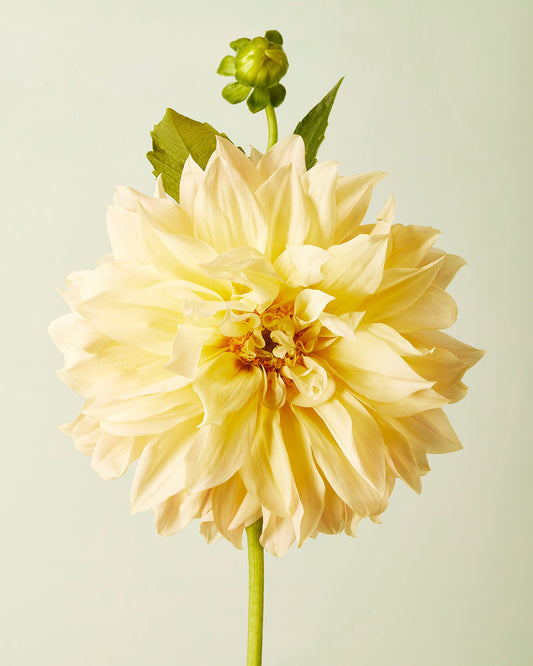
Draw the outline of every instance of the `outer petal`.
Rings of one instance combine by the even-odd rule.
[[[289,164],[277,170],[258,188],[256,195],[264,212],[268,227],[268,238],[265,255],[273,261],[290,245],[298,246],[302,245],[308,233],[310,225],[310,209],[299,178],[293,165]]]
[[[205,500],[206,493],[202,492],[201,493],[189,494],[185,491],[181,491],[166,500],[154,508],[154,514],[158,533],[163,536],[168,536],[176,533],[185,527],[195,518],[199,518],[201,514],[201,507]]]
[[[458,310],[454,298],[438,286],[431,285],[415,303],[405,310],[385,319],[387,323],[401,332],[448,328],[456,321]]]
[[[412,225],[406,226],[399,224],[394,224],[391,230],[392,249],[387,261],[388,268],[417,266],[424,257],[428,251],[440,234],[438,230],[428,227],[416,226]]]
[[[336,301],[329,308],[332,312],[339,313],[357,310],[366,298],[376,290],[382,280],[388,241],[388,237],[380,235],[372,236],[361,234],[350,241],[341,245],[331,247],[328,251],[331,259],[322,266],[323,280],[317,284],[318,288],[336,297]]]
[[[260,174],[265,181],[279,168],[292,164],[298,175],[301,176],[306,172],[305,157],[305,146],[302,138],[297,135],[290,135],[281,139],[270,149],[265,154],[259,161],[257,167]]]
[[[317,415],[312,410],[293,407],[295,413],[310,437],[313,455],[320,469],[331,486],[343,501],[361,516],[368,516],[379,501],[379,494],[363,478],[356,470],[341,451],[332,435]]]
[[[198,191],[202,185],[205,177],[205,173],[197,163],[193,159],[191,155],[185,161],[181,176],[179,190],[180,202],[180,206],[188,215],[192,220],[194,217],[194,204]]]
[[[356,330],[354,342],[338,340],[333,344],[316,354],[323,357],[345,382],[353,392],[381,402],[391,402],[399,400],[425,388],[429,388],[434,384],[416,374],[409,366],[386,342],[366,331]]]
[[[269,552],[277,557],[282,557],[289,549],[295,539],[295,531],[290,519],[277,516],[267,510],[263,510],[263,529],[260,541],[261,545]]]
[[[325,486],[313,457],[310,438],[306,430],[290,408],[286,407],[281,412],[281,426],[294,482],[302,509],[301,515],[295,511],[293,515],[293,523],[299,547],[315,531],[324,509]]]
[[[419,300],[432,283],[441,267],[442,258],[420,268],[392,268],[385,271],[382,282],[377,292],[369,297],[365,303],[366,314],[365,319],[369,321],[382,321],[404,311]]]
[[[447,417],[442,409],[434,409],[406,418],[397,419],[388,417],[386,421],[406,438],[415,449],[430,453],[446,453],[460,450],[462,446]]]
[[[186,461],[187,455],[193,444],[198,439],[205,439],[206,431],[198,428],[201,421],[201,414],[180,424],[179,428],[174,428],[156,436],[145,448],[137,465],[130,496],[131,509],[133,513],[145,510],[154,507],[173,495],[184,490],[186,483]]]
[[[263,407],[260,411],[255,437],[249,454],[241,469],[241,475],[247,489],[255,496],[262,506],[280,516],[290,516],[293,498],[293,485],[290,465],[285,442],[282,433],[279,410],[271,410]]]
[[[226,162],[237,171],[238,171],[251,191],[254,193],[261,184],[262,180],[256,167],[251,159],[246,156],[242,150],[237,147],[230,141],[220,136],[216,137],[217,146],[216,151],[223,159]]]
[[[124,437],[111,435],[103,431],[99,438],[93,456],[92,463],[92,467],[104,480],[113,479],[122,476],[130,464],[138,458],[150,437]]]
[[[157,293],[156,289],[147,288],[143,289],[122,289],[104,293],[79,305],[78,310],[91,326],[119,342],[144,349],[151,352],[170,356],[173,340],[182,317],[177,310],[176,301]]]
[[[332,241],[335,227],[337,223],[337,210],[335,198],[338,176],[337,172],[338,162],[324,162],[314,165],[302,178],[302,183],[312,208],[312,220],[307,238],[307,243],[326,248],[330,246]]]
[[[219,252],[224,252],[234,247],[249,246],[264,252],[267,238],[267,229],[263,214],[257,201],[240,174],[220,158],[216,157],[207,169],[204,181],[198,192],[195,201],[194,214],[195,236],[209,243]]]
[[[336,202],[338,214],[338,221],[335,229],[334,238],[334,243],[343,243],[353,237],[362,221],[370,203],[373,187],[388,174],[377,171],[350,177],[342,177],[338,178],[336,190]]]
[[[220,425],[203,426],[200,430],[205,436],[197,438],[188,453],[186,463],[186,487],[191,492],[196,492],[214,487],[225,482],[235,474],[242,466],[250,450],[256,429],[258,402],[257,398],[250,398],[248,402],[240,411],[229,414]]]

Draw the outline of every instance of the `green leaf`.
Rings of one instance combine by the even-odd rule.
[[[328,119],[338,90],[344,78],[343,76],[337,83],[316,106],[312,108],[308,114],[299,122],[293,133],[299,135],[304,139],[306,154],[306,166],[308,170],[316,163],[318,150],[325,137],[325,132],[328,125]]]
[[[241,102],[245,100],[248,96],[250,92],[251,87],[241,84],[237,82],[233,82],[225,86],[222,91],[222,95],[226,100],[232,104],[236,104]]]
[[[217,73],[224,76],[232,76],[236,73],[235,61],[235,57],[230,55],[224,57],[221,61],[219,66],[217,70]]]
[[[269,41],[279,45],[283,45],[283,39],[279,31],[275,30],[269,30],[265,32],[265,38]]]
[[[264,88],[254,88],[252,94],[248,97],[247,102],[248,107],[251,112],[255,114],[265,108],[268,104],[270,100],[268,89]]]
[[[216,146],[216,135],[223,136],[207,123],[202,123],[189,118],[178,113],[169,107],[162,120],[156,125],[151,133],[153,149],[147,153],[147,157],[154,168],[153,173],[156,177],[162,174],[163,185],[166,192],[179,202],[179,186],[184,164],[189,154],[203,170]]]

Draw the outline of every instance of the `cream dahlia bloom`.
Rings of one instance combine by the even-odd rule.
[[[376,520],[386,508],[396,477],[420,493],[422,475],[429,470],[426,454],[454,451],[461,446],[441,407],[464,397],[463,373],[479,359],[482,353],[439,331],[456,321],[456,305],[445,289],[464,261],[432,247],[439,233],[433,228],[393,223],[394,199],[389,201],[375,223],[362,224],[374,185],[386,175],[382,171],[340,178],[335,162],[323,162],[306,171],[303,140],[289,135],[263,156],[253,149],[249,158],[221,137],[205,171],[188,159],[181,179],[179,205],[166,196],[159,179],[153,198],[119,186],[107,219],[112,252],[96,269],[69,274],[65,297],[73,312],[52,323],[51,334],[66,357],[61,379],[87,399],[77,419],[63,428],[82,452],[92,456],[92,466],[105,480],[120,476],[137,459],[131,492],[132,512],[153,509],[159,533],[174,534],[196,517],[208,542],[224,537],[240,549],[244,528],[263,517],[262,546],[277,556],[321,532],[353,534],[361,517]]]

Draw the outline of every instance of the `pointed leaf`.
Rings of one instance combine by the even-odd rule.
[[[337,92],[344,77],[343,76],[337,83],[327,94],[298,124],[293,133],[298,134],[303,138],[306,148],[306,164],[308,170],[317,162],[316,156],[319,148],[325,137],[325,132],[328,125],[328,120]]]
[[[216,135],[223,136],[207,123],[202,123],[189,118],[178,113],[172,109],[168,108],[162,120],[156,125],[151,133],[153,149],[147,153],[147,157],[154,168],[153,173],[156,177],[162,174],[164,190],[177,201],[179,201],[179,185],[184,164],[190,154],[195,162],[204,170],[209,158],[216,147]]]

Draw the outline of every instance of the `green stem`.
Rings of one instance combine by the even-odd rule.
[[[262,517],[257,521],[246,528],[248,545],[249,577],[249,600],[248,623],[248,643],[247,666],[261,666],[262,660],[263,618],[264,594],[264,552],[259,540],[262,530]]]
[[[268,141],[267,150],[271,148],[278,140],[278,131],[277,120],[275,112],[273,107],[270,102],[265,108],[267,118],[269,135]]]

